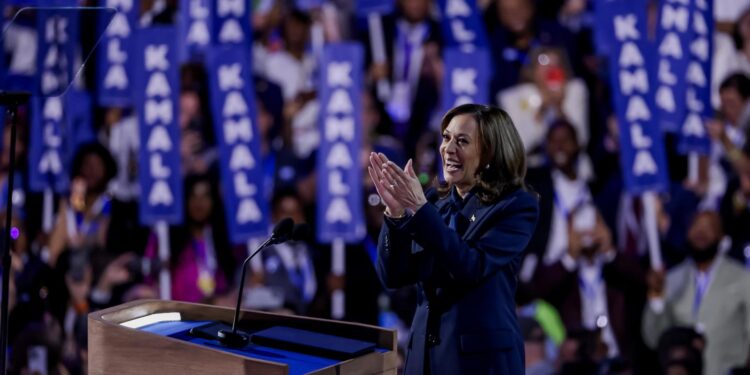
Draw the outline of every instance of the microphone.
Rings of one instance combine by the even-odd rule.
[[[270,245],[282,243],[291,240],[297,240],[305,238],[309,230],[308,224],[301,224],[295,225],[291,218],[284,218],[275,226],[270,237],[265,241],[249,256],[244,261],[242,265],[242,272],[240,281],[238,297],[232,325],[232,330],[219,330],[217,334],[219,340],[222,344],[233,347],[241,347],[246,345],[250,338],[245,334],[241,332],[237,332],[237,324],[239,316],[245,281],[247,265],[252,258],[262,250]]]

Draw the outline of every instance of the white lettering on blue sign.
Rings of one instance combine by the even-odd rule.
[[[351,210],[347,203],[345,199],[340,197],[336,197],[331,200],[329,205],[326,211],[325,218],[326,222],[331,223],[341,222],[342,223],[347,223],[351,222],[352,218]]]
[[[658,106],[670,112],[674,111],[676,109],[676,105],[673,90],[667,86],[660,86],[657,90],[655,96],[655,101]]]
[[[649,89],[648,77],[645,67],[645,61],[637,43],[642,39],[637,26],[638,20],[636,14],[627,14],[614,16],[614,25],[615,35],[618,41],[622,42],[618,60],[619,72],[617,77],[621,94],[626,97],[625,122],[622,126],[629,134],[630,143],[634,150],[635,156],[631,168],[636,177],[646,174],[656,174],[658,170],[650,149],[653,144],[652,140],[644,134],[641,123],[649,123],[652,117],[650,110],[642,95],[648,93]]]
[[[471,9],[469,5],[463,0],[447,0],[446,9],[446,16],[450,18],[455,17],[467,17],[471,15]]]
[[[637,22],[637,18],[635,14],[628,14],[626,15],[618,15],[614,17],[614,25],[616,38],[620,41],[624,41],[630,39],[636,40],[640,39],[640,34],[636,26]]]
[[[704,71],[701,66],[699,62],[693,60],[688,66],[687,77],[687,82],[694,84],[698,86],[705,87],[707,84],[707,78]]]
[[[122,12],[126,12],[130,11],[133,7],[133,0],[107,0],[106,2],[106,6],[111,8],[115,8]]]
[[[173,146],[171,140],[167,131],[165,127],[159,126],[154,127],[149,136],[147,143],[147,150],[151,152],[156,151],[161,151],[165,152],[171,150]]]
[[[332,142],[338,139],[342,139],[346,141],[350,141],[353,140],[355,131],[355,125],[354,118],[350,117],[337,118],[332,116],[326,118],[324,131],[326,140]]]
[[[353,69],[351,62],[347,61],[330,61],[326,67],[326,84],[332,91],[327,103],[323,105],[325,111],[323,128],[324,138],[327,143],[331,144],[327,151],[324,160],[328,175],[321,178],[326,178],[328,192],[331,198],[326,207],[324,216],[326,223],[332,224],[337,222],[348,223],[352,220],[352,211],[345,196],[351,192],[351,188],[346,182],[346,172],[356,167],[348,143],[355,140],[356,127],[354,115],[353,99],[347,88],[351,88],[354,82],[351,76]]]
[[[229,163],[229,168],[231,171],[246,170],[255,168],[256,163],[254,158],[249,148],[244,144],[237,144],[232,150]]]
[[[159,99],[147,99],[145,105],[145,122],[149,125],[153,125],[158,123],[163,124],[171,124],[173,119],[173,103],[171,99],[157,100]]]
[[[156,180],[152,186],[150,191],[148,195],[148,204],[152,206],[156,206],[161,205],[169,206],[173,204],[174,200],[173,194],[169,186],[166,181],[162,180]]]
[[[227,171],[230,175],[231,185],[235,196],[240,200],[238,205],[234,208],[233,217],[238,225],[261,222],[262,214],[255,198],[259,192],[258,188],[248,180],[248,173],[253,173],[257,165],[256,161],[249,146],[252,142],[254,136],[248,103],[240,90],[244,88],[245,84],[242,72],[243,66],[239,63],[228,63],[216,67],[217,85],[223,99],[221,114],[222,120],[221,126],[223,134],[224,149],[229,153]]]
[[[210,33],[208,27],[207,20],[210,14],[209,9],[205,6],[201,0],[191,0],[189,5],[190,23],[185,41],[189,44],[204,46],[210,42]]]
[[[217,13],[219,17],[228,17],[226,16],[242,17],[245,12],[245,4],[246,0],[219,0],[217,3]]]
[[[451,73],[451,89],[453,93],[458,95],[462,94],[475,95],[478,91],[476,80],[478,74],[476,68],[455,68]]]
[[[237,211],[236,218],[237,222],[241,225],[249,223],[256,223],[261,221],[262,217],[260,209],[257,203],[254,199],[242,199],[240,203]]]
[[[121,64],[127,61],[127,54],[122,48],[120,39],[112,38],[114,39],[110,39],[107,45],[107,52],[106,56],[108,61],[117,64]]]
[[[619,78],[621,87],[621,92],[626,95],[631,95],[635,91],[642,93],[647,93],[649,89],[647,74],[646,69],[641,68],[631,72],[621,69]]]
[[[169,96],[171,93],[171,89],[168,80],[166,76],[163,72],[155,72],[149,77],[148,82],[146,88],[146,97],[163,96]]]
[[[238,142],[238,141],[247,143],[251,142],[253,136],[252,129],[252,123],[250,119],[245,117],[237,120],[227,119],[223,122],[224,138],[226,143],[231,145]]]
[[[635,43],[631,42],[623,43],[618,61],[620,67],[640,66],[644,66],[644,59],[639,49]]]
[[[687,31],[689,24],[689,10],[685,7],[671,6],[666,4],[662,7],[661,24],[662,29],[675,29],[681,32]]]
[[[673,85],[677,83],[677,78],[671,69],[671,64],[669,60],[663,59],[659,61],[658,76],[660,82],[669,85]]]
[[[228,65],[221,65],[218,69],[219,85],[220,91],[227,91],[231,89],[242,89],[244,85],[244,81],[241,76],[241,72],[242,66],[238,63]]]
[[[349,114],[353,113],[353,105],[352,100],[348,92],[344,89],[339,88],[334,90],[331,96],[327,106],[326,111],[330,114]]]
[[[328,65],[327,70],[327,84],[330,86],[340,86],[347,87],[351,86],[352,82],[351,75],[352,68],[351,63],[347,62],[333,62]]]
[[[231,18],[224,21],[221,27],[218,37],[220,43],[241,43],[245,38],[242,28],[239,23],[236,19]]]
[[[456,40],[462,43],[467,43],[473,41],[476,37],[475,33],[471,30],[467,29],[463,21],[458,19],[455,19],[450,22],[451,29]]]
[[[116,13],[106,30],[106,35],[110,37],[116,37],[123,38],[127,37],[131,34],[131,30],[130,25],[126,16],[124,13]]]
[[[144,56],[145,67],[147,71],[156,70],[167,70],[169,67],[169,62],[167,58],[167,54],[169,50],[169,46],[165,44],[161,44],[159,45],[147,45],[145,49]]]
[[[167,74],[170,64],[168,58],[169,46],[165,44],[152,44],[146,46],[144,50],[144,63],[147,75],[147,83],[144,89],[145,100],[143,114],[145,124],[150,130],[141,130],[149,132],[145,147],[148,154],[148,174],[154,180],[146,196],[150,206],[164,205],[169,206],[174,204],[174,195],[167,180],[174,173],[164,162],[164,157],[174,150],[175,146],[167,128],[173,126],[174,114],[174,103],[171,98],[174,88],[170,84]]]
[[[237,91],[231,91],[226,95],[223,108],[222,109],[222,116],[228,117],[238,115],[248,115],[248,107],[246,102],[241,92]]]
[[[105,76],[103,84],[104,88],[108,88],[125,89],[129,86],[129,82],[124,66],[119,64],[114,65],[110,65]]]
[[[673,32],[667,32],[659,46],[658,51],[662,56],[668,56],[677,59],[682,58],[683,54],[681,45],[680,40],[677,34]]]
[[[695,113],[690,113],[687,117],[682,129],[682,133],[684,136],[703,137],[706,135],[704,125],[699,115]]]

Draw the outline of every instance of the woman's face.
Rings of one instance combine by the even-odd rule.
[[[732,124],[737,124],[742,113],[745,103],[742,97],[736,89],[732,88],[726,88],[720,91],[720,107],[727,121]]]
[[[458,188],[465,191],[471,188],[476,182],[476,173],[479,167],[480,159],[480,142],[478,129],[478,125],[474,117],[468,114],[462,114],[452,118],[442,134],[442,142],[440,146],[440,153],[442,160],[445,179],[448,183],[454,185]]]
[[[211,215],[213,204],[211,194],[211,188],[208,182],[203,181],[195,184],[190,194],[188,204],[188,214],[191,220],[192,221],[198,223],[207,223]]]
[[[97,155],[92,153],[85,156],[81,164],[80,175],[86,183],[87,189],[93,191],[99,191],[106,187],[104,186],[104,181],[106,177],[105,162]]]

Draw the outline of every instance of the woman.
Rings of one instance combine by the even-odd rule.
[[[171,299],[189,302],[206,302],[226,292],[229,287],[236,261],[225,227],[221,202],[216,184],[206,175],[188,175],[184,181],[186,194],[185,211],[185,224],[170,229],[170,241]],[[152,235],[145,253],[146,257],[156,258],[158,251],[156,237]],[[146,280],[150,284],[156,280]]]
[[[428,201],[409,160],[403,170],[379,154],[370,154],[369,173],[385,206],[385,222],[379,238],[377,270],[382,282],[390,289],[417,283],[419,293],[417,310],[412,324],[405,367],[405,374],[482,374],[487,373],[518,374],[524,371],[523,342],[516,319],[514,297],[521,256],[532,234],[538,215],[538,201],[526,190],[523,182],[526,169],[524,148],[512,121],[504,111],[490,106],[467,104],[451,109],[441,122],[443,140],[440,149],[445,181]]]

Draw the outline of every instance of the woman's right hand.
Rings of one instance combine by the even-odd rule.
[[[391,190],[385,187],[385,178],[382,173],[381,166],[389,161],[377,153],[371,152],[369,157],[370,165],[368,166],[368,170],[371,179],[383,203],[386,207],[387,214],[391,216],[398,217],[404,215],[405,209],[393,195]]]

